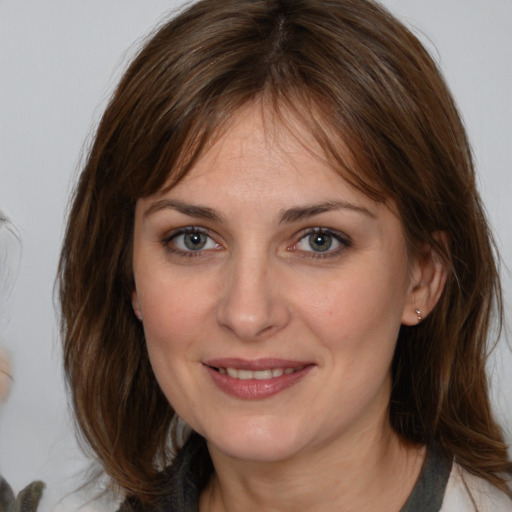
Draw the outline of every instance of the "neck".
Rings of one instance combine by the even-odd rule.
[[[277,462],[243,461],[231,458],[209,446],[215,472],[208,486],[200,498],[200,512],[232,512],[242,510],[249,512],[264,510],[268,512],[282,512],[291,510],[337,512],[361,512],[377,510],[384,512],[396,512],[402,507],[413,488],[421,470],[425,454],[425,448],[405,445],[392,430],[386,417],[378,428],[343,439],[337,439],[322,446],[316,446],[289,459]]]

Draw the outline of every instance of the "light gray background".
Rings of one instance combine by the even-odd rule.
[[[0,412],[0,471],[17,490],[33,479],[43,478],[48,484],[42,510],[52,510],[57,499],[76,485],[87,462],[75,443],[63,382],[57,322],[53,302],[53,287],[67,200],[77,169],[85,140],[91,135],[113,87],[142,36],[180,2],[169,0],[0,0],[0,206],[15,223],[22,238],[23,254],[15,294],[9,301],[8,323],[2,322],[1,341],[11,354],[14,380],[11,396]],[[401,17],[424,41],[440,64],[459,104],[474,146],[481,190],[495,231],[505,264],[512,266],[512,217],[510,204],[512,187],[512,0],[387,0],[383,3]],[[494,402],[506,429],[509,443],[512,438],[512,355],[502,342],[491,363]],[[510,271],[503,268],[508,315],[511,316],[512,282]]]

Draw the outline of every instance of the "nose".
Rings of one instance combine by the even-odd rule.
[[[288,307],[278,269],[272,267],[267,258],[253,255],[245,257],[240,256],[232,261],[227,272],[227,276],[222,285],[222,291],[217,307],[217,320],[219,325],[233,333],[240,339],[248,341],[261,339],[279,331],[287,325],[290,319],[290,311]]]

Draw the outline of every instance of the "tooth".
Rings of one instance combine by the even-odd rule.
[[[282,368],[267,369],[254,371],[234,368],[218,368],[219,372],[224,375],[228,375],[232,378],[243,380],[255,379],[258,380],[265,380],[284,375],[288,375],[297,371],[303,370],[304,366],[294,368],[292,367],[284,369]]]
[[[263,380],[272,378],[272,370],[268,369],[266,370],[261,370],[253,372],[254,374],[254,378],[258,380]]]
[[[238,378],[238,370],[237,370],[233,368],[226,368],[226,371],[229,376],[233,378]]]

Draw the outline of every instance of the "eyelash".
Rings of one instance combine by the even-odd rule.
[[[307,229],[299,233],[298,237],[291,247],[287,247],[287,251],[301,253],[301,257],[319,259],[323,259],[337,256],[352,245],[352,243],[349,237],[335,230],[318,227]],[[216,242],[212,236],[210,231],[201,227],[189,226],[174,231],[168,235],[162,240],[162,244],[169,253],[185,258],[202,257],[206,256],[210,251],[220,249],[222,246]],[[331,237],[339,246],[334,249],[328,247],[325,251],[303,250],[297,249],[298,245],[312,235],[325,235]],[[194,234],[207,237],[206,246],[210,242],[214,243],[216,247],[213,247],[186,250],[177,247],[172,243],[179,237],[188,234]]]

